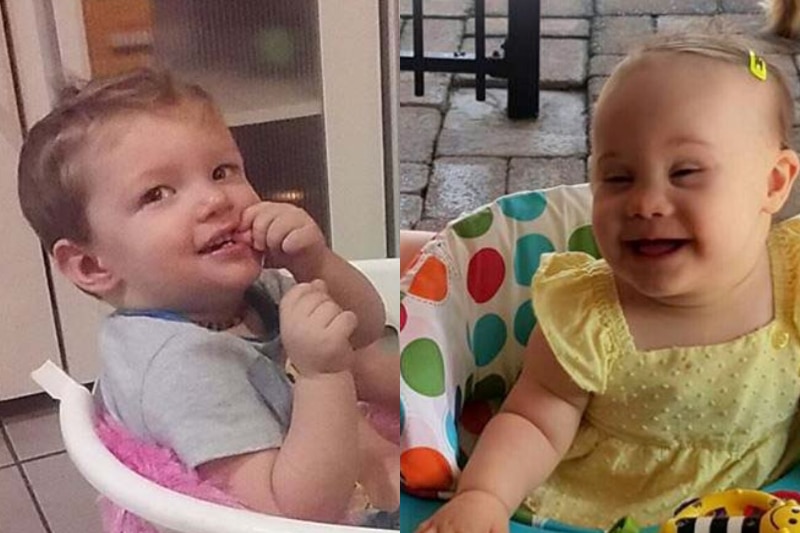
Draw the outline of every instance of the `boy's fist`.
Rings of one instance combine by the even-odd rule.
[[[321,260],[327,248],[325,239],[319,227],[306,211],[291,204],[265,201],[247,207],[242,213],[239,231],[245,241],[250,241],[253,248],[266,254],[265,265],[272,268],[287,268],[293,272],[301,266],[307,268]]]
[[[301,283],[291,288],[281,300],[279,305],[282,342],[289,358],[300,374],[307,376],[324,373],[334,373],[350,369],[354,352],[349,340],[358,325],[356,315],[350,311],[343,311],[328,294],[326,284],[321,280],[315,280],[309,283]]]

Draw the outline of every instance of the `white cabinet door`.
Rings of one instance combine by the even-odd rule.
[[[382,125],[382,109],[380,19],[379,3],[374,0],[350,0],[343,2],[320,0],[318,4],[319,13],[321,61],[328,177],[329,208],[331,215],[331,236],[333,248],[343,256],[353,259],[385,257],[387,249],[386,227],[390,227],[387,218],[385,198],[389,191],[385,191]]]
[[[0,263],[0,306],[2,317],[0,323],[0,400],[38,392],[38,387],[29,377],[29,373],[47,359],[59,362],[56,332],[50,306],[42,253],[38,241],[23,218],[17,197],[16,176],[18,153],[22,139],[8,51],[0,11],[0,177],[0,226],[3,230],[0,237],[3,259]]]
[[[42,118],[51,108],[55,100],[57,82],[62,60],[69,74],[86,74],[79,63],[81,47],[77,46],[58,52],[57,45],[59,34],[53,30],[53,23],[46,0],[18,0],[6,3],[14,49],[14,62],[19,81],[21,105],[29,125]],[[54,268],[52,276],[55,296],[59,311],[63,344],[69,372],[77,380],[85,382],[94,381],[98,370],[97,349],[97,331],[100,320],[108,311],[108,307],[80,292]],[[9,192],[3,191],[0,197],[16,205],[15,180],[9,179]],[[26,230],[20,221],[9,234],[21,239]],[[38,391],[32,386],[25,389],[18,388],[9,396],[17,396]],[[46,281],[42,277],[35,282],[41,291],[47,291]],[[48,338],[43,328],[36,328],[36,334],[41,336],[41,342]],[[58,2],[62,18],[66,16],[66,3]],[[41,358],[34,358],[25,365],[34,368]],[[13,177],[17,171],[11,170],[7,174]],[[11,76],[0,75],[3,80]],[[57,361],[55,353],[50,358]],[[39,270],[42,263],[39,255]],[[5,368],[0,373],[5,374]]]

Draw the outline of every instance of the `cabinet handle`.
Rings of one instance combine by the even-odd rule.
[[[153,40],[152,31],[145,29],[140,30],[124,31],[111,33],[109,36],[110,46],[115,53],[124,54],[130,54],[144,52],[151,52],[153,45]]]

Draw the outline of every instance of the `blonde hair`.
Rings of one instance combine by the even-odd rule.
[[[787,148],[791,146],[792,127],[794,119],[794,104],[792,94],[786,77],[777,66],[759,54],[755,45],[741,36],[700,33],[678,33],[657,36],[643,42],[629,54],[626,58],[613,72],[607,83],[622,75],[626,66],[649,54],[662,53],[691,54],[741,67],[743,75],[753,75],[749,72],[750,54],[752,50],[766,64],[767,74],[767,83],[776,88],[776,122],[781,143],[781,148]]]
[[[211,97],[198,86],[178,82],[167,72],[148,69],[139,69],[115,77],[91,81],[82,88],[67,88],[61,101],[53,110],[30,129],[22,146],[18,169],[18,194],[23,213],[49,253],[59,239],[66,238],[78,243],[90,242],[91,232],[86,214],[87,189],[86,168],[89,162],[84,149],[95,139],[98,127],[107,124],[113,119],[140,113],[156,113],[178,109],[189,102],[199,104],[203,110],[218,114]]]

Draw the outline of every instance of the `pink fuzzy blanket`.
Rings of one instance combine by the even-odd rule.
[[[238,508],[245,507],[230,495],[208,482],[201,480],[195,471],[185,466],[171,449],[155,444],[145,443],[140,440],[107,413],[99,413],[96,418],[96,430],[99,437],[112,454],[130,469],[149,480],[171,490],[203,500]],[[104,531],[108,533],[159,533],[152,525],[130,512],[123,509],[103,496],[99,502]],[[399,419],[391,413],[368,406],[365,410],[367,418],[383,437],[395,443],[399,443]],[[347,523],[357,523],[357,517],[353,515],[347,518]]]
[[[99,413],[96,418],[96,430],[99,437],[112,454],[130,469],[149,480],[174,491],[204,500],[229,506],[243,508],[237,500],[211,484],[200,479],[195,471],[185,466],[171,449],[156,444],[144,443],[107,413]],[[105,533],[159,533],[152,525],[115,504],[105,497],[101,497],[99,502],[103,527]]]

